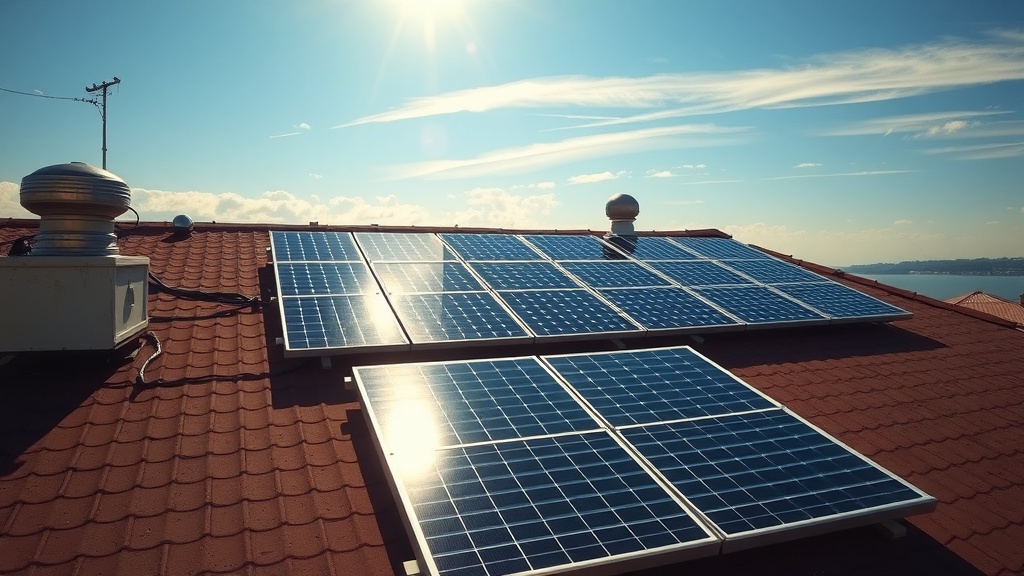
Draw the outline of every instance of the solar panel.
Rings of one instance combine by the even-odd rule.
[[[461,362],[440,362],[379,366],[355,369],[368,400],[374,407],[386,445],[390,446],[414,439],[403,438],[405,431],[412,430],[414,434],[432,434],[440,446],[468,444],[599,429],[599,424],[567,391],[551,373],[533,357]]]
[[[644,287],[672,285],[668,281],[635,262],[629,261],[589,261],[585,262],[574,261],[561,263],[565,269],[579,278],[590,287],[599,288]]]
[[[790,323],[825,321],[825,317],[774,292],[766,286],[745,286],[694,287],[693,290],[730,314],[749,324],[765,324],[782,325]]]
[[[678,347],[613,353],[579,354],[542,357],[559,374],[604,418],[614,427],[703,417],[774,408],[777,404],[689,348]]]
[[[580,288],[576,282],[553,264],[549,262],[473,262],[470,266],[495,290],[533,289]]]
[[[755,258],[770,259],[769,255],[732,239],[708,237],[669,237],[670,240],[701,256],[712,259],[739,258],[744,259]]]
[[[409,294],[393,295],[391,299],[400,320],[414,344],[499,340],[529,340],[530,335],[500,304],[492,294],[484,292],[466,292],[460,293]]]
[[[586,290],[573,290],[513,291],[501,292],[500,296],[509,306],[538,337],[567,336],[588,336],[586,335],[638,332],[639,328],[608,305]]]
[[[759,259],[757,260],[726,260],[721,262],[728,267],[748,275],[756,281],[768,284],[798,282],[817,282],[828,281],[825,278],[797,266],[773,259]]]
[[[270,235],[272,248],[275,262],[316,261],[361,261],[361,257],[350,233],[344,232],[279,231],[272,231]]]
[[[442,242],[433,233],[355,232],[355,238],[370,262],[387,261],[442,261],[455,259],[453,254],[443,246]]]
[[[533,245],[552,260],[621,260],[627,258],[595,237],[590,235],[567,235],[541,234],[539,235],[524,235],[523,238]]]
[[[445,233],[439,235],[459,256],[468,261],[517,261],[544,260],[541,256],[535,252],[517,237],[506,234]]]
[[[666,238],[658,237],[620,237],[608,238],[608,241],[627,254],[638,260],[687,260],[697,258],[695,254]]]
[[[801,529],[810,534],[829,529],[828,523],[838,524],[856,518],[857,524],[869,524],[877,517],[898,517],[932,509],[934,500],[786,411],[780,409],[624,429],[622,435],[675,486],[698,509],[726,535],[723,552],[756,545],[755,538],[770,541],[798,536]],[[798,532],[784,536],[772,535],[783,531]]]
[[[649,265],[684,286],[704,286],[753,284],[751,280],[710,260],[694,260],[690,261],[652,261]]]
[[[484,289],[482,285],[462,263],[457,261],[446,262],[376,262],[372,266],[374,272],[389,293],[457,292],[480,291]]]
[[[613,565],[616,573],[629,569],[640,554],[652,558],[671,555],[696,557],[714,554],[719,543],[683,509],[607,431],[538,438],[437,450],[434,460],[418,472],[401,475],[408,496],[408,512],[418,528],[422,544],[429,553],[427,572],[445,576],[531,574],[546,570],[581,570],[600,567],[606,574]]]
[[[773,286],[778,290],[811,306],[835,319],[866,319],[870,318],[889,319],[908,318],[910,313],[842,285],[832,282],[823,283],[785,284]]]
[[[554,356],[357,367],[353,371],[377,444],[428,573],[450,576],[473,574],[619,573],[646,566],[741,549],[932,510],[935,500],[814,427],[687,347]]]
[[[312,262],[308,263],[278,263],[278,285],[282,296],[333,295],[374,293],[379,291],[379,287],[365,264],[361,262]]]
[[[602,296],[650,331],[663,330],[682,330],[694,328],[708,329],[716,327],[740,327],[739,322],[690,293],[680,288],[663,288],[611,289],[598,290]]]
[[[408,347],[408,342],[382,294],[311,297],[290,297],[281,299],[286,352],[318,352],[327,349],[371,350]]]

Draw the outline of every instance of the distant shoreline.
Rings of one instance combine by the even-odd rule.
[[[917,261],[906,261],[898,263],[884,263],[853,265],[843,268],[845,272],[857,274],[897,274],[922,275],[990,276],[1024,276],[1024,257],[1016,258],[1002,258],[992,259],[988,258],[949,260]]]

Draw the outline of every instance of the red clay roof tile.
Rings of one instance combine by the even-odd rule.
[[[142,363],[155,349],[146,340],[135,357],[109,363],[89,361],[70,370],[31,359],[22,367],[0,367],[0,409],[7,420],[0,427],[0,573],[107,573],[392,574],[412,552],[368,440],[355,394],[340,387],[345,361],[326,371],[315,362],[284,361],[277,346],[266,346],[281,329],[275,307],[226,314],[222,305],[185,300],[164,293],[150,295],[151,328],[164,351],[146,367],[146,387],[134,383]],[[972,568],[991,575],[1024,572],[1024,390],[1019,381],[1024,371],[1024,334],[1005,321],[807,263],[800,264],[914,312],[914,318],[885,325],[828,326],[819,329],[709,336],[695,348],[819,426],[940,499],[936,512],[909,518],[910,536],[889,544],[867,531],[854,531],[691,563],[698,571],[715,574],[743,573],[773,565],[787,572],[833,571],[836,565],[858,566],[868,573],[964,573]],[[169,242],[170,225],[144,225],[122,241],[122,253],[149,255],[152,269],[167,285],[270,296],[266,264],[267,230],[264,226],[198,225],[191,238]],[[31,232],[29,221],[0,222],[0,242]],[[671,574],[679,567],[667,567],[651,573]]]

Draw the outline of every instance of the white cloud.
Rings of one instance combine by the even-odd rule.
[[[286,191],[269,191],[256,198],[247,198],[235,193],[179,192],[134,188],[132,192],[132,205],[144,220],[169,220],[178,214],[185,213],[197,221],[278,223],[303,223],[318,221],[324,224],[367,224],[371,223],[401,225],[421,224],[429,220],[429,209],[423,206],[400,203],[395,196],[379,197],[371,201],[358,197],[336,196],[325,201],[301,199]]]
[[[468,227],[474,226],[504,228],[539,228],[551,212],[559,203],[553,193],[534,195],[519,195],[510,193],[501,188],[475,188],[466,194],[466,209],[455,213],[446,219],[459,226]]]
[[[20,184],[12,182],[0,182],[0,218],[38,218],[33,214],[20,205]]]
[[[393,177],[399,179],[418,177],[461,178],[512,171],[520,171],[582,159],[673,147],[720,145],[737,141],[737,135],[750,129],[743,127],[721,127],[711,124],[696,125],[679,125],[576,137],[554,142],[532,144],[520,147],[503,149],[486,153],[471,159],[461,160],[440,160],[406,164],[395,167]]]
[[[794,166],[794,168],[799,169],[812,168],[819,167],[822,165],[819,163],[813,163],[808,162],[804,163],[801,163]]]
[[[574,176],[567,179],[570,184],[588,184],[611,180],[616,180],[628,174],[626,171],[621,171],[614,173],[608,171],[599,173],[587,174]]]
[[[900,219],[895,221],[894,220],[894,225],[909,225],[913,223],[911,220],[907,219]]]
[[[317,173],[313,173],[311,172],[307,175],[309,175],[309,177],[315,180],[319,180],[323,178],[323,175]]]
[[[996,226],[1000,224],[1000,222],[998,221],[990,221],[985,223],[986,226]]]
[[[646,177],[653,178],[670,178],[678,176],[670,171],[672,170],[649,170],[646,175]]]
[[[307,123],[303,122],[304,123],[301,123],[296,126],[295,127],[302,130],[310,130],[311,126]]]
[[[926,136],[930,136],[954,134],[963,130],[968,127],[969,124],[965,121],[961,120],[952,120],[940,126],[934,126],[928,129],[925,133]]]
[[[269,136],[270,139],[275,139],[296,136],[302,133],[298,132],[290,132],[292,133],[287,133]]]
[[[524,185],[514,185],[508,188],[511,190],[526,189],[539,189],[543,190],[554,189],[556,186],[555,182],[551,181],[543,181],[545,182],[532,183]]]
[[[1024,79],[1024,44],[1019,33],[994,33],[988,42],[948,40],[890,49],[865,49],[818,56],[793,67],[778,69],[757,69],[718,73],[662,74],[643,77],[613,77],[597,78],[582,76],[542,77],[412,99],[404,105],[388,111],[359,118],[339,127],[378,122],[385,122],[463,112],[481,112],[505,108],[576,107],[654,109],[658,111],[620,118],[596,120],[586,126],[609,125],[758,108],[783,108],[891,100],[959,87]]]

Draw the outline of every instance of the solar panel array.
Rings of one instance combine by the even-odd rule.
[[[730,239],[705,237],[645,237],[601,239],[591,235],[355,232],[271,232],[275,268],[285,330],[286,355],[335,354],[405,347],[452,347],[479,344],[618,337],[849,322],[886,321],[910,317],[907,312]]]
[[[526,574],[570,571],[612,573],[715,554],[926,511],[934,507],[934,499],[856,453],[689,348],[679,347],[636,351],[359,367],[353,373],[379,450],[426,572],[442,576]]]

